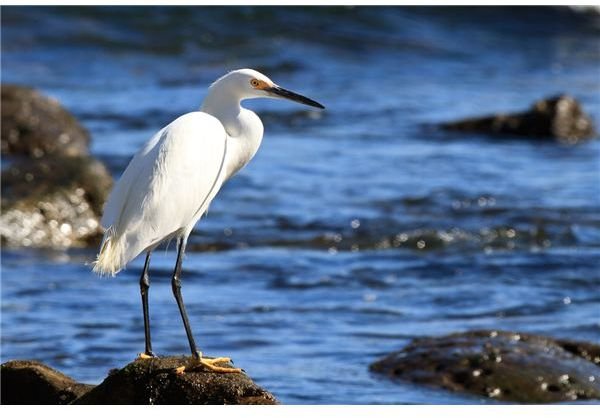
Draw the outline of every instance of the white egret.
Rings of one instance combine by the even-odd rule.
[[[147,253],[140,281],[145,333],[145,350],[141,357],[146,358],[155,356],[152,351],[148,307],[148,294],[150,283],[148,271],[152,251],[162,242],[176,237],[178,252],[171,283],[173,292],[180,311],[195,365],[201,365],[218,372],[239,372],[240,369],[216,366],[229,358],[203,358],[195,343],[181,295],[181,267],[188,237],[194,226],[204,213],[223,184],[251,160],[260,146],[263,134],[263,124],[255,113],[241,106],[241,100],[255,98],[284,98],[322,109],[322,105],[308,98],[279,87],[263,74],[251,69],[241,69],[229,73],[215,81],[210,87],[200,110],[181,116],[159,131],[137,152],[114,187],[105,206],[101,223],[106,231],[93,269],[96,273],[114,275],[143,251]]]

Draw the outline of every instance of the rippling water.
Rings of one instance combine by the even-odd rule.
[[[600,147],[597,139],[574,147],[551,142],[440,133],[426,127],[429,123],[478,114],[522,109],[542,97],[565,91],[577,97],[596,122],[600,122],[599,17],[550,8],[499,9],[495,8],[15,8],[2,7],[2,81],[32,85],[62,101],[93,134],[92,152],[118,176],[135,150],[154,132],[178,115],[199,107],[208,84],[227,70],[242,67],[259,69],[281,84],[326,104],[324,113],[281,102],[247,101],[263,120],[266,132],[261,150],[251,164],[225,186],[192,236],[184,266],[183,291],[198,344],[210,355],[231,355],[253,378],[285,403],[478,403],[486,400],[380,379],[367,371],[370,362],[418,337],[482,328],[499,328],[600,342],[600,189]],[[114,280],[95,277],[88,266],[97,249],[53,251],[2,248],[2,359],[37,358],[85,382],[99,382],[109,369],[127,363],[144,347],[138,280],[143,260],[136,260]],[[150,304],[155,352],[175,355],[187,352],[187,341],[170,289],[169,277],[175,257],[173,245],[153,256]]]

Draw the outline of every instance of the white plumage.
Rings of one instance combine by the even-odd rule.
[[[205,212],[224,182],[248,163],[259,149],[263,134],[263,125],[256,114],[240,105],[243,99],[264,97],[285,98],[321,108],[320,104],[276,85],[270,79],[254,70],[246,69],[230,72],[212,84],[200,111],[188,113],[178,118],[155,134],[133,158],[110,194],[102,219],[102,226],[106,229],[101,247],[93,268],[96,273],[114,275],[142,252],[147,252],[146,261],[140,279],[146,345],[142,358],[154,356],[151,345],[148,294],[150,283],[148,271],[152,250],[162,242],[176,237],[178,242],[178,254],[171,283],[188,338],[194,366],[200,365],[218,372],[241,372],[241,369],[217,366],[219,362],[229,361],[228,358],[205,359],[197,349],[181,295],[181,266],[188,236],[196,223]]]
[[[96,273],[114,275],[143,251],[151,251],[163,241],[176,237],[186,239],[196,223],[204,213],[224,182],[250,161],[260,146],[263,133],[262,123],[256,114],[240,105],[242,99],[264,97],[285,98],[322,108],[318,103],[281,88],[259,72],[247,69],[230,72],[213,83],[200,111],[188,113],[178,118],[155,134],[133,158],[112,191],[105,206],[101,223],[106,230],[99,254],[93,268]]]
[[[151,250],[161,242],[179,235],[187,236],[191,229],[206,210],[225,179],[224,167],[227,143],[227,134],[222,124],[214,117],[202,112],[191,112],[180,117],[161,130],[135,155],[111,193],[105,208],[101,223],[106,229],[104,241],[93,271],[114,275],[130,261],[145,250]]]

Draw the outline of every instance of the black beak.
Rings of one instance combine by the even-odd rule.
[[[325,109],[325,107],[319,103],[306,97],[277,86],[272,86],[274,87],[270,87],[263,89],[266,91],[278,96],[304,104],[321,109]]]

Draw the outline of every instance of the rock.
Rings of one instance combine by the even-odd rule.
[[[3,245],[64,248],[74,246],[97,245],[101,236],[100,219],[104,202],[112,185],[112,177],[102,163],[88,156],[89,134],[68,111],[55,100],[42,95],[31,88],[13,85],[2,85],[2,111],[1,144],[3,157],[10,156],[12,161],[6,161],[8,167],[2,173],[2,192],[0,222],[0,240]]]
[[[3,245],[39,247],[65,247],[97,244],[101,236],[99,221],[103,205],[112,184],[112,177],[102,163],[88,156],[73,157],[55,156],[20,161],[11,165],[2,172],[0,228],[0,238]]]
[[[14,404],[37,405],[42,404],[51,405],[68,404],[91,389],[93,385],[80,384],[69,377],[37,361],[17,360],[2,364],[0,373],[1,381],[1,398],[2,404]]]
[[[596,133],[591,118],[585,113],[577,100],[567,95],[562,95],[539,100],[527,111],[509,114],[500,114],[476,118],[468,118],[460,121],[443,123],[439,125],[443,130],[469,132],[478,132],[496,135],[511,135],[551,139],[553,138],[568,143],[576,143],[582,140],[594,137]]]
[[[75,401],[76,404],[278,404],[273,395],[258,386],[245,373],[218,373],[202,370],[186,372],[182,374],[178,374],[173,370],[189,361],[189,357],[180,356],[148,359],[138,359],[119,370],[114,371],[99,385]]]
[[[384,374],[390,377],[498,399],[505,401],[527,403],[544,403],[591,399],[600,399],[600,345],[564,340],[555,340],[548,337],[500,331],[473,331],[434,338],[423,338],[415,340],[403,349],[375,362],[370,367],[371,371]]]
[[[61,106],[58,101],[42,95],[30,87],[3,84],[1,88],[1,151],[3,156],[12,155],[24,155],[37,158],[47,155],[54,155],[79,156],[88,154],[89,134],[68,111]]]
[[[279,404],[274,396],[257,385],[245,373],[218,373],[202,370],[187,371],[182,374],[177,374],[174,369],[189,362],[190,357],[180,356],[148,359],[137,359],[120,370],[116,369],[110,372],[107,378],[98,386],[78,383],[69,377],[37,361],[17,360],[2,364],[1,371],[2,404],[94,404],[98,405],[117,404],[261,404],[266,405]]]

